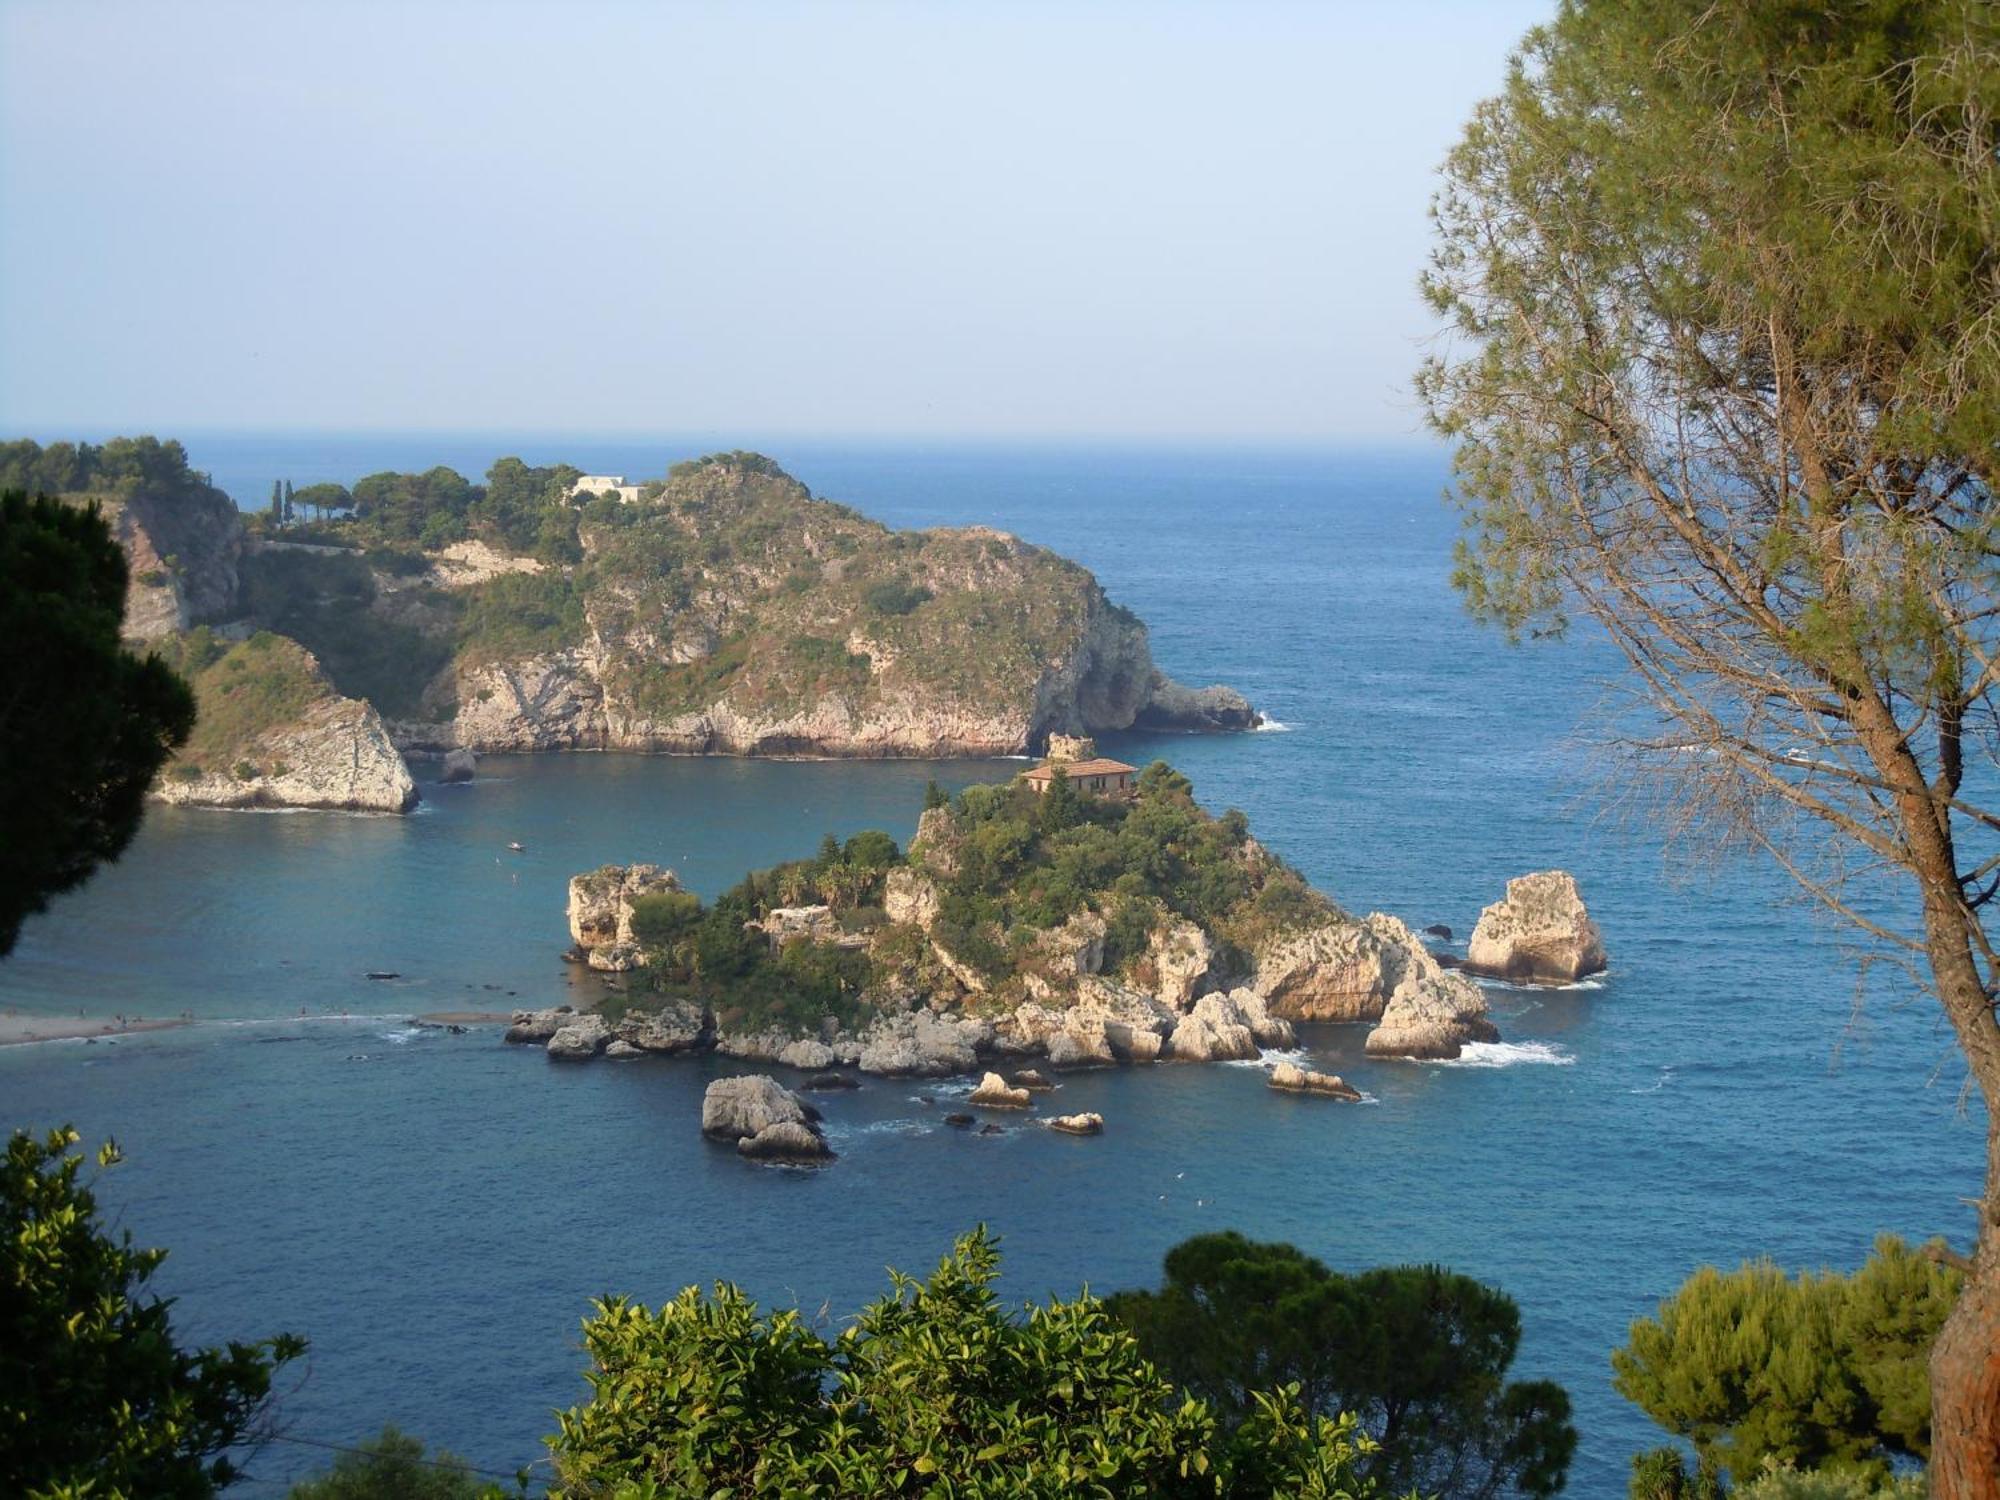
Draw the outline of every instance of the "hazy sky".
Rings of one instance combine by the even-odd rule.
[[[0,436],[89,429],[296,428],[746,431],[782,435],[1402,439],[1419,430],[1407,383],[1431,324],[1415,293],[1436,163],[1548,0],[1382,0],[1378,3],[733,3],[190,3],[0,0]]]

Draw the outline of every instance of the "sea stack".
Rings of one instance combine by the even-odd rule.
[[[1470,973],[1520,982],[1547,984],[1569,983],[1605,968],[1607,961],[1599,930],[1588,914],[1573,876],[1564,871],[1554,870],[1527,874],[1509,881],[1504,899],[1483,909],[1468,948],[1464,969]]]

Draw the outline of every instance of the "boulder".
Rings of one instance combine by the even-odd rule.
[[[864,946],[867,941],[866,934],[844,932],[830,905],[808,905],[796,907],[775,907],[767,911],[761,922],[750,924],[763,932],[775,948],[796,940],[847,946]]]
[[[1255,956],[1255,973],[1250,985],[1275,1015],[1296,1021],[1347,1022],[1378,1019],[1392,984],[1386,981],[1382,941],[1369,924],[1341,915],[1312,927],[1287,933],[1262,946]]]
[[[670,1054],[699,1050],[712,1042],[712,1019],[703,1007],[686,1001],[672,1002],[656,1012],[629,1012],[613,1029],[620,1040],[641,1051]]]
[[[468,782],[475,778],[478,758],[472,750],[461,747],[449,750],[443,758],[439,780],[448,784]]]
[[[780,1061],[782,1054],[797,1038],[789,1031],[774,1026],[760,1031],[731,1032],[717,1031],[714,1042],[715,1051],[721,1055],[754,1062],[773,1063]]]
[[[1109,1045],[1100,1033],[1094,1038],[1067,1031],[1059,1031],[1049,1038],[1046,1047],[1047,1061],[1055,1068],[1082,1068],[1108,1065],[1114,1061]]]
[[[1104,1126],[1103,1117],[1094,1111],[1054,1117],[1047,1121],[1048,1129],[1076,1135],[1096,1135],[1102,1133]]]
[[[575,1013],[571,1007],[563,1006],[535,1011],[517,1010],[512,1013],[511,1023],[502,1040],[511,1043],[545,1042],[571,1020]]]
[[[1598,928],[1587,912],[1574,878],[1565,871],[1553,870],[1527,874],[1509,881],[1505,899],[1483,909],[1470,941],[1463,967],[1473,973],[1532,983],[1567,983],[1605,968],[1607,961]]]
[[[546,1051],[553,1060],[584,1060],[595,1056],[606,1048],[612,1036],[611,1028],[604,1018],[593,1013],[572,1017],[547,1040]]]
[[[1154,997],[1101,976],[1089,976],[1079,981],[1077,1004],[1064,1016],[1063,1029],[1087,1040],[1099,1035],[1113,1058],[1120,1061],[1154,1061],[1161,1055],[1177,1020],[1173,1011]]]
[[[1423,928],[1424,935],[1448,942],[1452,940],[1454,936],[1453,928],[1444,924],[1434,924]]]
[[[634,902],[643,896],[682,889],[674,873],[649,864],[637,864],[627,867],[611,865],[572,877],[569,884],[568,920],[575,953],[600,971],[621,972],[640,966],[646,959],[630,927]]]
[[[1478,986],[1461,974],[1445,970],[1419,948],[1417,957],[1407,964],[1377,1026],[1367,1036],[1364,1049],[1370,1056],[1427,1059],[1458,1058],[1465,1043],[1498,1041],[1499,1033],[1487,1017],[1486,1001]]]
[[[714,1080],[707,1087],[702,1101],[702,1134],[716,1139],[737,1140],[754,1137],[773,1125],[785,1123],[816,1127],[820,1113],[767,1075],[746,1075]]]
[[[837,1060],[834,1051],[826,1043],[810,1038],[800,1038],[787,1043],[778,1053],[777,1060],[784,1065],[808,1071],[822,1070],[831,1067]]]
[[[1239,1023],[1247,1027],[1260,1048],[1288,1048],[1296,1045],[1296,1033],[1290,1020],[1271,1015],[1262,996],[1253,989],[1246,986],[1233,989],[1225,996],[1235,1010]]]
[[[614,1036],[604,1049],[604,1056],[609,1059],[627,1060],[646,1056],[645,1051],[622,1038]]]
[[[998,1073],[987,1072],[969,1097],[969,1102],[978,1106],[1005,1108],[1028,1108],[1032,1101],[1030,1091],[1024,1088],[1010,1087]]]
[[[969,1128],[975,1124],[975,1118],[972,1114],[960,1112],[947,1113],[943,1118],[945,1124],[954,1128],[965,1129]]]
[[[973,1071],[980,1052],[992,1044],[992,1025],[983,1021],[942,1016],[926,1009],[879,1017],[864,1035],[857,1065],[865,1072],[894,1076],[946,1076]]]
[[[1162,1003],[1177,1011],[1186,1011],[1207,983],[1215,954],[1213,944],[1205,931],[1193,922],[1181,917],[1169,917],[1154,928],[1149,937],[1146,957],[1156,975],[1152,991]]]
[[[1361,1100],[1360,1093],[1338,1076],[1304,1069],[1288,1061],[1282,1061],[1274,1069],[1269,1080],[1269,1087],[1281,1091],[1316,1094],[1354,1102]]]
[[[1206,995],[1196,1001],[1191,1011],[1178,1022],[1169,1041],[1168,1052],[1175,1060],[1201,1062],[1258,1058],[1262,1051],[1241,1013],[1227,995]]]
[[[782,1121],[770,1124],[753,1136],[740,1137],[735,1145],[740,1155],[753,1160],[802,1165],[822,1164],[833,1159],[834,1153],[817,1131],[800,1122]]]
[[[1013,1074],[1011,1081],[1014,1087],[1032,1092],[1052,1091],[1055,1086],[1046,1076],[1034,1069],[1023,1069]]]

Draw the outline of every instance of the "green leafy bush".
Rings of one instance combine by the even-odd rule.
[[[890,616],[908,615],[935,597],[931,589],[902,580],[891,580],[871,586],[863,596],[868,609],[878,614]]]
[[[424,1443],[391,1425],[356,1451],[341,1455],[326,1473],[294,1484],[286,1500],[501,1500],[509,1491],[476,1477],[463,1459],[442,1449],[427,1455]]]
[[[1352,1424],[1303,1412],[1290,1391],[1261,1392],[1253,1415],[1227,1438],[1202,1402],[1181,1399],[1094,1300],[1054,1301],[1010,1315],[994,1295],[998,1250],[983,1229],[961,1239],[927,1282],[892,1273],[892,1291],[829,1343],[788,1309],[762,1315],[743,1291],[720,1282],[709,1295],[692,1286],[656,1313],[619,1297],[599,1302],[584,1328],[592,1399],[558,1416],[555,1497],[703,1495],[712,1500],[757,1496],[949,1496],[977,1500],[1032,1495],[1048,1500],[1296,1496],[1366,1500],[1377,1492],[1358,1470],[1369,1445]]]
[[[270,1398],[273,1372],[305,1351],[304,1341],[291,1336],[184,1351],[175,1341],[170,1301],[144,1294],[166,1251],[134,1248],[129,1233],[114,1236],[100,1226],[94,1193],[82,1182],[78,1132],[64,1127],[41,1137],[15,1131],[0,1165],[0,1293],[0,1493],[12,1496],[155,1496],[202,1500],[237,1477],[226,1451],[252,1433]],[[121,1158],[108,1144],[95,1157],[100,1168],[112,1168]]]

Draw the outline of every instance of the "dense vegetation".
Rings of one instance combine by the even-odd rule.
[[[190,469],[181,443],[144,436],[113,439],[103,444],[57,442],[44,446],[27,439],[0,442],[0,491],[17,489],[31,495],[98,497],[121,501],[141,492],[167,501],[180,497],[211,497],[217,494],[206,476]]]
[[[1024,781],[969,787],[950,803],[948,820],[934,826],[927,845],[942,885],[938,935],[955,957],[999,978],[1027,954],[1037,935],[1088,909],[1108,923],[1106,972],[1143,963],[1148,934],[1166,914],[1192,920],[1218,941],[1227,968],[1230,949],[1244,955],[1277,933],[1322,919],[1333,909],[1294,872],[1252,842],[1246,817],[1235,809],[1213,818],[1196,804],[1190,779],[1157,760],[1141,773],[1134,799],[1080,795],[1061,777],[1041,796]]]
[[[1184,1397],[1143,1357],[1134,1341],[1088,1296],[1006,1313],[991,1288],[999,1263],[993,1240],[979,1231],[964,1238],[925,1283],[895,1274],[892,1291],[830,1343],[790,1310],[761,1315],[740,1289],[719,1283],[711,1296],[692,1286],[656,1313],[619,1297],[601,1302],[585,1327],[593,1399],[561,1415],[554,1438],[558,1496],[781,1496],[1090,1497],[1368,1497],[1378,1492],[1358,1469],[1367,1444],[1351,1422],[1307,1413],[1288,1389],[1261,1393],[1243,1422],[1226,1431],[1202,1401]]]
[[[1746,1483],[1772,1464],[1851,1472],[1870,1484],[1881,1480],[1895,1459],[1926,1459],[1930,1451],[1931,1401],[1926,1358],[1961,1289],[1962,1274],[1886,1235],[1862,1268],[1850,1275],[1823,1273],[1789,1277],[1767,1260],[1727,1273],[1705,1266],[1662,1304],[1656,1317],[1634,1323],[1628,1345],[1613,1353],[1617,1389],[1669,1431],[1692,1442],[1703,1465]]]
[[[293,540],[334,543],[367,550],[435,549],[465,540],[481,540],[504,551],[532,555],[555,564],[577,562],[576,512],[567,502],[568,489],[581,472],[566,465],[532,467],[515,457],[503,457],[492,465],[482,486],[441,465],[419,474],[384,471],[359,479],[350,490],[337,485],[317,485],[280,500],[275,526]]]
[[[273,1372],[305,1351],[303,1342],[291,1336],[189,1351],[176,1345],[168,1301],[144,1293],[166,1252],[133,1248],[129,1234],[114,1237],[100,1225],[94,1193],[84,1181],[76,1131],[61,1128],[42,1138],[15,1131],[0,1165],[0,1494],[44,1500],[202,1500],[237,1474],[225,1451],[251,1434],[269,1399]],[[120,1160],[114,1145],[96,1154],[100,1169]]]
[[[194,698],[164,662],[134,655],[119,643],[127,577],[125,557],[96,506],[68,506],[10,491],[0,495],[0,740],[0,956],[12,950],[23,918],[44,908],[49,897],[81,884],[101,862],[117,857],[138,828],[146,789],[173,748],[186,741],[194,722]]]
[[[668,892],[642,897],[633,905],[632,932],[649,956],[644,986],[654,993],[704,1003],[729,1030],[754,1030],[773,1025],[806,1036],[828,1023],[853,1028],[864,1022],[873,1009],[866,995],[877,971],[864,949],[797,938],[776,947],[759,932],[747,928],[775,907],[828,904],[848,928],[860,933],[880,924],[883,876],[902,859],[895,842],[880,831],[867,831],[839,845],[829,834],[816,857],[752,873],[706,908],[692,892]]]
[[[1308,1413],[1350,1413],[1377,1446],[1358,1465],[1384,1494],[1413,1492],[1462,1500],[1503,1495],[1549,1497],[1561,1490],[1577,1439],[1565,1390],[1550,1382],[1507,1382],[1520,1337],[1519,1310],[1505,1294],[1435,1266],[1384,1267],[1352,1275],[1340,1275],[1289,1245],[1261,1243],[1227,1232],[1192,1238],[1167,1253],[1162,1288],[1115,1294],[1105,1309],[1132,1330],[1140,1350],[1183,1389],[1208,1403],[1227,1424],[1253,1418],[1261,1391],[1288,1386]]]

